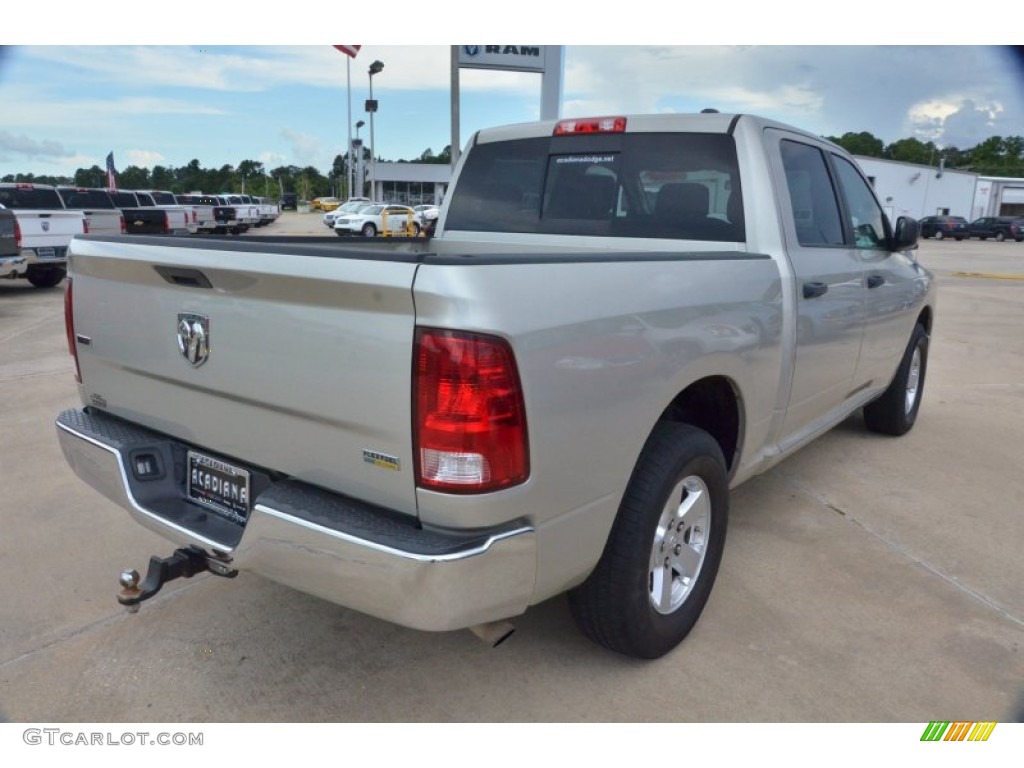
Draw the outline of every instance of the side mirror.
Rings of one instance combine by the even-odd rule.
[[[903,251],[917,248],[920,234],[920,225],[915,219],[901,215],[897,220],[893,236],[891,251]]]

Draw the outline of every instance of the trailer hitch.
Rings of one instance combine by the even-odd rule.
[[[188,578],[205,571],[229,578],[235,577],[238,571],[219,561],[211,560],[210,556],[199,548],[191,546],[178,549],[168,558],[151,557],[145,580],[140,584],[140,577],[138,571],[131,569],[123,570],[118,581],[122,588],[117,596],[118,602],[127,608],[129,612],[137,612],[141,603],[157,594],[165,583],[178,578]]]

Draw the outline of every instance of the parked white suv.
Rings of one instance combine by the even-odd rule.
[[[334,210],[324,213],[322,218],[324,225],[333,230],[336,221],[338,217],[357,212],[363,208],[371,205],[373,203],[368,200],[350,200]]]
[[[419,234],[420,226],[416,219],[415,212],[409,206],[394,204],[371,204],[354,213],[347,213],[335,219],[334,230],[339,236],[358,235],[373,237],[382,233],[393,234],[405,234],[414,236]]]

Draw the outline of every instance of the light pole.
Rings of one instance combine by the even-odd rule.
[[[383,70],[384,66],[383,62],[376,60],[369,67],[368,71],[369,79],[369,98],[366,102],[366,110],[370,116],[370,145],[371,157],[370,180],[370,196],[372,200],[375,196],[375,168],[376,162],[374,142],[374,114],[377,110],[377,102],[373,97],[373,76],[379,73]]]
[[[359,197],[363,196],[364,178],[362,171],[363,160],[362,155],[362,143],[359,137],[359,129],[365,125],[364,121],[360,120],[355,123],[356,137],[352,142],[349,149],[349,168],[351,181],[349,187],[350,192],[349,197]],[[355,179],[358,179],[358,193],[352,194],[355,187]]]

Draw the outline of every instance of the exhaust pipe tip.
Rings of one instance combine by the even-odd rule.
[[[510,622],[503,620],[470,626],[469,629],[474,635],[494,649],[495,648],[509,638],[515,631],[514,625]]]

